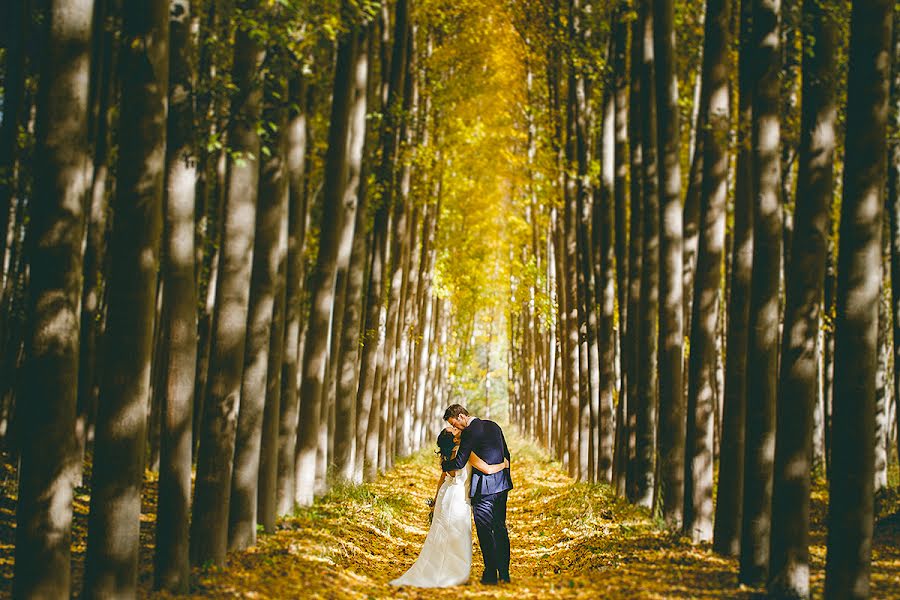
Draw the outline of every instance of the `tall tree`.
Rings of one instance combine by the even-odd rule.
[[[653,0],[654,18],[653,22],[658,140],[659,213],[660,235],[659,260],[659,388],[658,448],[659,458],[658,474],[663,518],[670,527],[680,527],[683,520],[685,431],[685,403],[683,385],[683,257],[681,187],[679,106],[674,23],[674,0]]]
[[[287,108],[276,102],[273,114],[277,119],[278,132],[276,146],[279,157],[270,168],[272,176],[265,176],[273,194],[277,195],[281,204],[279,211],[281,217],[272,258],[275,265],[275,288],[266,380],[265,405],[263,416],[257,498],[257,523],[263,526],[265,533],[274,533],[278,516],[280,430],[281,420],[282,381],[286,319],[289,219],[290,192],[288,146],[289,137]],[[288,83],[286,78],[278,72],[278,80],[272,84],[280,98],[288,98]]]
[[[48,3],[46,44],[36,113],[35,184],[28,242],[30,257],[30,284],[28,290],[31,323],[25,342],[25,358],[19,404],[19,428],[28,434],[21,436],[18,499],[16,511],[16,539],[14,595],[23,598],[65,599],[71,596],[70,555],[74,474],[81,459],[73,440],[78,369],[80,299],[82,282],[83,205],[88,188],[85,173],[90,156],[87,134],[89,62],[94,0],[52,0]]]
[[[751,274],[745,436],[745,459],[739,581],[748,584],[763,584],[766,580],[769,558],[772,476],[774,447],[771,442],[775,427],[779,314],[779,293],[782,233],[780,170],[780,110],[779,77],[781,61],[780,38],[781,0],[754,0],[751,55],[754,66],[752,89],[753,112],[751,133],[754,198],[753,268]]]
[[[271,362],[269,352],[272,334],[272,322],[278,279],[281,225],[286,217],[284,201],[287,185],[283,137],[286,124],[286,113],[283,100],[286,92],[284,79],[276,73],[269,72],[263,75],[264,98],[263,121],[270,125],[270,134],[262,142],[266,148],[259,162],[259,186],[248,307],[246,340],[240,396],[240,406],[236,432],[228,520],[228,546],[230,550],[239,550],[256,544],[257,507],[261,440],[267,392],[267,376]]]
[[[563,361],[566,370],[565,407],[567,418],[567,432],[568,472],[571,477],[580,477],[580,450],[579,441],[581,405],[580,385],[588,383],[580,381],[578,302],[577,221],[578,217],[577,204],[578,191],[577,178],[571,171],[576,167],[578,136],[576,108],[578,78],[576,74],[575,52],[572,47],[569,58],[568,95],[566,103],[566,127],[565,160],[567,166],[564,177],[564,208],[562,228],[562,246],[563,270],[561,274],[565,299],[566,316],[564,322],[566,341],[566,354]],[[575,47],[576,16],[580,8],[580,0],[569,0],[569,38],[571,46]]]
[[[642,122],[635,117],[628,120],[629,139],[629,172],[635,175],[630,177],[629,220],[629,241],[628,304],[626,330],[627,347],[622,354],[626,370],[626,379],[624,420],[621,425],[625,432],[619,437],[622,447],[620,453],[624,455],[620,462],[625,465],[624,488],[619,488],[621,476],[617,479],[617,492],[633,500],[637,495],[635,444],[636,422],[639,399],[638,393],[641,368],[639,351],[640,347],[640,308],[643,261],[642,256],[643,240],[642,225],[643,221],[642,140]],[[642,21],[639,17],[631,22],[631,40],[629,84],[629,111],[632,116],[641,113],[641,76],[643,49],[643,26]]]
[[[319,250],[310,288],[311,308],[302,364],[302,380],[300,392],[300,426],[298,431],[297,502],[302,506],[311,504],[314,498],[316,478],[316,457],[319,450],[319,430],[322,419],[328,417],[321,413],[329,339],[328,333],[335,293],[335,275],[338,247],[342,229],[347,224],[341,223],[340,212],[344,200],[347,177],[349,119],[355,72],[355,58],[358,51],[358,36],[352,31],[339,37],[325,168]]]
[[[194,47],[190,29],[195,14],[190,0],[172,0],[170,4],[169,109],[167,128],[164,225],[162,338],[164,349],[166,380],[163,388],[154,392],[164,394],[161,430],[159,484],[155,552],[155,587],[178,593],[186,592],[189,585],[189,533],[192,453],[192,425],[197,339],[194,215],[196,208],[197,159],[193,144],[194,116],[191,99],[194,79],[193,58]]]
[[[380,321],[384,306],[383,297],[389,271],[389,228],[394,201],[394,164],[399,140],[397,135],[404,95],[408,44],[409,0],[398,0],[395,11],[393,45],[389,46],[390,30],[386,4],[382,6],[382,64],[388,64],[391,68],[382,71],[382,98],[385,123],[380,133],[381,162],[376,176],[381,194],[380,202],[375,209],[372,230],[372,253],[366,297],[366,304],[358,392],[361,415],[368,409],[370,415],[365,434],[364,479],[368,481],[374,478],[380,465],[384,463],[384,438],[381,427],[381,416],[386,407],[381,392],[381,383],[384,374],[385,340],[381,333]],[[390,59],[387,63],[387,55],[390,47]]]
[[[900,66],[900,29],[900,11],[894,10],[892,61],[893,66],[890,94],[890,130],[888,152],[887,193],[887,209],[889,214],[891,238],[890,272],[893,334],[893,386],[895,398],[895,414],[897,431],[900,432],[900,403],[897,403],[897,395],[900,388],[900,371],[896,367],[900,362]],[[900,454],[900,434],[897,438],[898,444],[897,450]]]
[[[711,541],[713,532],[713,471],[714,453],[713,442],[716,387],[716,354],[720,288],[725,236],[725,207],[727,191],[729,109],[728,58],[731,0],[708,0],[706,10],[701,92],[700,121],[706,124],[697,143],[703,150],[703,174],[700,201],[699,238],[692,308],[687,409],[684,516],[683,531],[695,541]]]
[[[809,598],[809,521],[813,419],[818,393],[817,380],[819,321],[825,277],[825,260],[830,226],[836,115],[837,111],[834,74],[837,70],[838,22],[825,6],[813,0],[803,2],[804,22],[808,28],[803,40],[813,40],[803,55],[802,112],[796,202],[790,269],[787,273],[779,393],[776,415],[776,438],[772,509],[771,561],[768,586],[769,593],[778,597]]]
[[[743,497],[746,402],[747,392],[747,355],[749,331],[749,304],[753,255],[753,188],[749,134],[752,111],[751,93],[753,83],[750,76],[751,66],[751,0],[740,0],[740,19],[738,74],[738,142],[735,179],[734,228],[731,258],[730,295],[727,317],[727,347],[720,455],[720,477],[717,490],[713,546],[717,552],[730,556],[738,556],[740,549]]]
[[[369,68],[369,40],[372,30],[370,24],[366,24],[357,31],[359,49],[353,69],[353,95],[350,113],[348,178],[344,202],[358,204],[354,212],[355,223],[344,228],[343,233],[350,237],[351,248],[348,267],[342,330],[338,356],[334,358],[338,366],[335,424],[335,464],[338,476],[347,481],[354,480],[355,461],[362,457],[357,455],[357,364],[359,357],[360,317],[363,301],[362,293],[364,280],[366,239],[365,222],[365,193],[363,164],[366,141],[366,122]]]
[[[299,407],[298,388],[298,369],[301,347],[301,330],[304,269],[304,258],[307,222],[306,159],[308,141],[307,120],[307,86],[301,75],[294,75],[289,82],[289,97],[292,106],[287,127],[286,144],[289,196],[288,219],[289,223],[286,280],[284,350],[281,381],[281,400],[279,408],[278,456],[277,461],[277,515],[284,515],[292,512],[294,504],[294,465]]]
[[[599,355],[596,366],[592,360],[591,398],[598,406],[592,408],[592,431],[596,432],[599,443],[592,451],[592,457],[597,463],[594,480],[608,482],[612,481],[613,445],[613,421],[615,381],[615,338],[614,334],[616,273],[615,269],[616,249],[614,237],[615,209],[615,123],[616,99],[612,83],[608,82],[609,89],[603,93],[603,112],[598,145],[601,163],[601,181],[594,195],[592,232],[594,237],[594,266],[593,301],[588,303],[595,334],[590,345],[591,349],[597,348]],[[599,377],[594,376],[593,371],[599,371]],[[611,45],[612,53],[617,49]]]
[[[231,151],[228,166],[226,193],[224,201],[222,238],[218,270],[208,376],[201,420],[191,537],[191,559],[193,564],[222,563],[226,553],[233,458],[244,361],[252,261],[255,231],[260,145],[257,123],[261,115],[263,94],[260,70],[266,50],[251,29],[252,23],[242,19],[235,35],[232,78],[239,92],[232,100],[228,136]],[[240,15],[252,15],[259,5],[259,0],[239,0]]]
[[[75,434],[81,455],[85,452],[90,431],[94,424],[97,408],[98,347],[101,336],[101,320],[97,317],[103,315],[103,307],[109,204],[109,191],[112,186],[110,162],[112,158],[114,120],[112,108],[117,96],[116,89],[118,85],[116,74],[118,34],[109,28],[101,33],[99,28],[107,19],[120,14],[119,3],[107,0],[95,4],[94,37],[89,132],[93,146],[93,154],[89,211],[86,226],[84,259],[78,388],[78,408]],[[82,483],[83,473],[76,480],[77,484]]]
[[[629,233],[628,220],[628,128],[628,75],[627,70],[629,23],[627,17],[628,3],[624,1],[618,5],[614,30],[613,78],[615,88],[614,108],[615,112],[614,155],[615,164],[614,177],[614,219],[616,286],[618,306],[618,350],[620,363],[618,393],[615,419],[616,427],[613,452],[613,475],[618,493],[624,496],[626,485],[628,434],[627,420],[629,399],[628,392],[628,379],[630,352],[628,325],[631,321],[628,296],[630,271],[629,250]]]
[[[109,271],[107,318],[103,352],[104,361],[96,428],[84,595],[89,598],[128,597],[136,594],[140,540],[141,489],[143,483],[150,367],[156,306],[158,255],[162,223],[162,199],[166,152],[169,4],[150,0],[130,2],[123,6],[123,43],[121,53],[122,114],[118,134],[119,157]]]
[[[832,462],[829,486],[828,544],[825,598],[868,598],[873,524],[874,417],[877,322],[880,282],[883,188],[885,173],[887,108],[890,67],[893,1],[888,0],[862,0],[853,3],[851,17],[846,139],[838,262]]]
[[[642,197],[643,258],[641,267],[639,346],[637,364],[641,365],[636,402],[635,439],[636,503],[649,507],[653,503],[655,484],[656,427],[659,384],[657,371],[659,279],[659,180],[657,176],[658,163],[656,118],[657,113],[653,35],[653,9],[651,0],[641,0],[641,36],[634,39],[641,44],[641,65],[642,159],[643,171],[640,175],[643,184]]]

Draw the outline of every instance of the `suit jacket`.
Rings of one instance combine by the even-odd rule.
[[[465,467],[473,451],[488,464],[497,464],[510,459],[510,454],[502,430],[496,423],[492,421],[473,418],[469,425],[462,431],[460,438],[460,444],[455,458],[442,462],[443,471],[459,470]],[[471,497],[498,493],[512,489],[513,485],[509,468],[493,474],[486,474],[473,467],[470,493]]]

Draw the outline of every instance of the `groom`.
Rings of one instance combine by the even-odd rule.
[[[510,544],[506,523],[507,492],[513,487],[509,468],[490,475],[473,468],[470,492],[472,508],[485,568],[481,583],[495,584],[499,581],[509,582]],[[451,425],[461,430],[460,443],[456,458],[442,462],[443,471],[459,470],[465,467],[473,451],[488,464],[496,464],[511,459],[502,430],[496,423],[469,415],[466,409],[457,403],[446,408],[444,419]]]

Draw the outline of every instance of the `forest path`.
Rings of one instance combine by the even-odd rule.
[[[191,598],[305,599],[436,598],[592,598],[615,599],[714,598],[752,598],[760,591],[736,586],[737,561],[713,555],[708,546],[694,547],[681,537],[659,530],[646,513],[615,497],[609,486],[576,483],[540,450],[515,435],[508,435],[512,452],[514,489],[509,496],[508,521],[512,546],[511,585],[496,587],[477,584],[483,564],[473,531],[474,557],[471,583],[443,590],[395,588],[387,584],[415,561],[428,529],[426,500],[433,496],[439,470],[435,456],[428,449],[401,461],[371,484],[336,489],[314,505],[281,522],[275,535],[261,535],[256,548],[229,554],[226,567],[193,570]],[[881,518],[876,520],[872,570],[872,598],[900,598],[900,488],[896,487],[879,501]],[[142,522],[140,597],[173,598],[167,593],[151,593],[156,485],[155,477],[145,482]],[[823,482],[817,483],[812,499],[811,571],[813,597],[821,597],[824,583],[825,539],[823,524],[827,508]],[[88,509],[87,488],[76,494],[73,545],[73,590],[81,592]],[[0,527],[0,598],[11,594],[14,546],[14,527]],[[11,524],[15,505],[14,474],[7,466],[0,480],[0,511]]]
[[[477,582],[482,569],[481,555],[473,532],[475,546],[472,583],[443,590],[395,588],[387,583],[405,571],[415,559],[428,530],[426,500],[433,495],[438,475],[437,461],[428,449],[397,463],[396,467],[369,485],[337,489],[313,506],[282,522],[276,535],[261,536],[257,547],[245,552],[231,554],[226,568],[208,570],[196,575],[194,592],[197,596],[263,598],[726,598],[750,597],[751,590],[740,591],[734,586],[736,564],[657,529],[645,513],[616,498],[608,486],[575,483],[558,465],[522,439],[510,435],[515,488],[509,495],[508,522],[512,545],[511,586],[484,586]]]

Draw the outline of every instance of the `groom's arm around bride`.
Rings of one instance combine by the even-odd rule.
[[[513,488],[510,469],[506,468],[494,474],[485,474],[473,467],[470,491],[472,509],[485,566],[485,571],[482,577],[482,583],[495,583],[499,580],[509,582],[510,545],[506,522],[506,508],[508,491]],[[461,470],[466,464],[473,451],[488,464],[497,464],[510,459],[510,454],[501,428],[496,423],[469,415],[464,407],[454,404],[447,408],[444,415],[446,422],[461,430],[460,443],[456,458],[442,462],[442,471]]]

